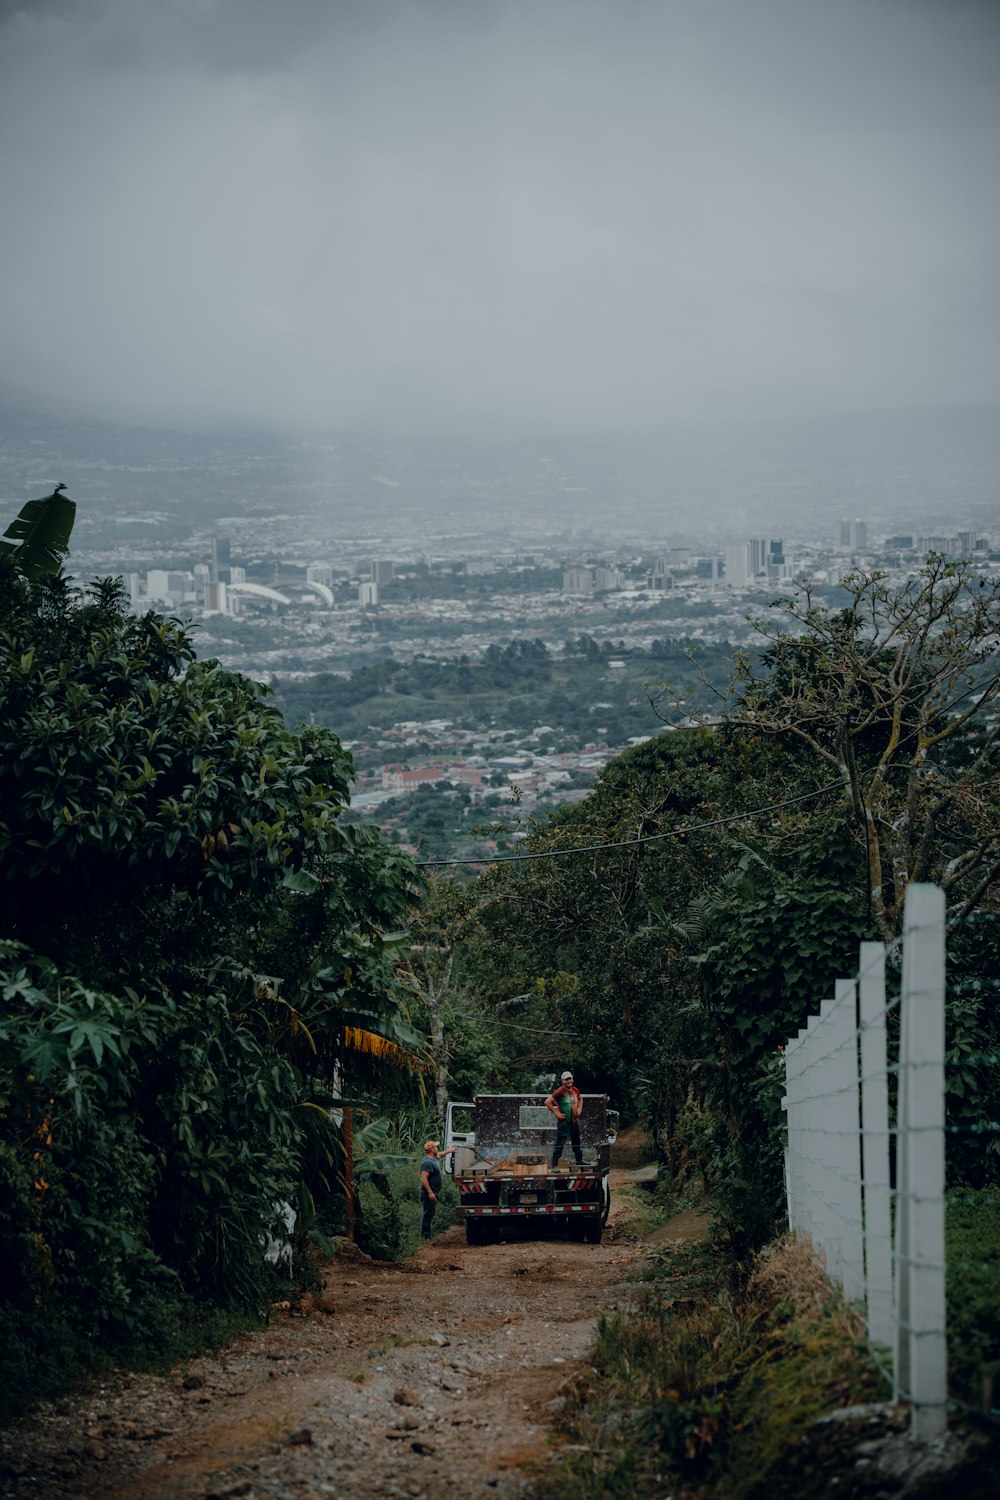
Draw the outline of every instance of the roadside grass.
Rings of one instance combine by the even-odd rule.
[[[946,1282],[949,1361],[949,1388],[954,1395],[974,1408],[1000,1406],[996,1385],[1000,1370],[1000,1188],[993,1187],[974,1192],[957,1188],[946,1198],[946,1258],[948,1269]]]
[[[649,1182],[627,1182],[616,1188],[615,1194],[621,1207],[627,1216],[629,1231],[643,1239],[668,1222],[675,1210],[656,1193],[656,1180]]]
[[[26,1412],[25,1422],[44,1421],[44,1410],[30,1411],[37,1404],[70,1395],[123,1370],[163,1374],[196,1357],[224,1348],[242,1334],[261,1328],[265,1319],[248,1311],[199,1303],[184,1296],[139,1306],[131,1336],[102,1342],[84,1334],[59,1307],[42,1307],[32,1337],[26,1337],[23,1326],[15,1321],[15,1310],[0,1308],[0,1340],[4,1349],[4,1361],[9,1377],[0,1388],[0,1428]]]
[[[648,1259],[643,1286],[629,1311],[600,1319],[590,1366],[569,1384],[561,1427],[569,1446],[545,1470],[545,1489],[568,1487],[582,1500],[695,1495],[710,1500],[802,1500],[841,1494],[842,1458],[838,1445],[857,1435],[813,1426],[833,1409],[880,1399],[885,1390],[866,1350],[861,1321],[831,1289],[813,1252],[798,1241],[782,1240],[757,1257],[745,1286],[734,1292],[729,1261],[709,1243],[675,1243]]]
[[[625,1181],[615,1189],[616,1199],[627,1223],[629,1233],[636,1235],[642,1240],[647,1240],[682,1214],[700,1214],[711,1220],[714,1207],[699,1184],[690,1183],[679,1189],[662,1180]],[[690,1234],[682,1232],[679,1237],[690,1238]],[[705,1238],[714,1232],[706,1228]]]

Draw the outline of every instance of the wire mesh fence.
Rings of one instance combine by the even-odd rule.
[[[785,1049],[786,1181],[790,1229],[812,1241],[849,1302],[864,1305],[869,1342],[898,1400],[910,1404],[912,1436],[928,1441],[944,1434],[949,1409],[967,1408],[998,1419],[993,1379],[1000,1370],[1000,1059],[993,1005],[998,993],[999,914],[978,914],[948,925],[942,890],[916,883],[907,892],[902,936],[895,944],[861,943],[857,973],[841,980]]]

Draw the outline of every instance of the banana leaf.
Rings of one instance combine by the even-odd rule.
[[[45,576],[58,573],[68,549],[76,511],[75,503],[61,493],[65,486],[59,484],[50,495],[27,502],[0,540],[0,551],[12,554],[15,567],[27,580],[34,582]]]

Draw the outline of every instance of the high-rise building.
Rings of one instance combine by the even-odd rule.
[[[170,571],[161,569],[152,569],[147,574],[147,595],[150,600],[174,606],[194,598],[194,573]]]
[[[225,614],[229,612],[228,585],[224,582],[209,582],[206,588],[204,609],[209,613],[221,613]]]
[[[789,571],[784,552],[782,539],[770,539],[766,568],[767,576],[770,582],[777,582],[787,577]]]
[[[743,588],[760,578],[767,579],[770,556],[770,544],[764,538],[753,538],[747,541],[727,545],[725,549],[725,578],[730,587]]]
[[[956,538],[942,535],[917,536],[916,543],[916,550],[923,555],[935,553],[947,556],[956,555],[957,549]]]
[[[212,538],[211,551],[211,575],[214,582],[230,582],[230,568],[231,564],[230,539],[224,536],[216,536]]]
[[[591,569],[586,567],[574,567],[564,570],[563,576],[562,593],[588,595],[594,591],[594,575]]]
[[[725,551],[725,577],[728,585],[733,588],[744,588],[749,581],[750,571],[749,548],[747,543],[726,544]]]
[[[391,583],[395,575],[395,562],[388,560],[372,560],[370,565],[371,577],[372,581],[378,585]]]
[[[332,565],[325,561],[319,561],[306,566],[306,582],[317,583],[329,588],[333,587],[334,575]]]
[[[361,608],[368,608],[377,606],[379,602],[379,584],[374,581],[364,581],[359,586],[359,604]]]
[[[621,590],[624,586],[624,576],[620,569],[604,566],[598,566],[594,571],[594,591],[614,591]]]
[[[838,520],[836,542],[838,550],[845,550],[853,552],[861,552],[867,549],[867,523],[859,519],[844,519]]]

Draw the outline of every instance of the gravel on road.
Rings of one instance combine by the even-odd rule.
[[[354,1255],[328,1263],[322,1295],[308,1295],[276,1315],[270,1326],[164,1376],[117,1373],[85,1394],[43,1404],[0,1436],[0,1495],[15,1500],[195,1500],[243,1495],[249,1500],[367,1500],[371,1497],[429,1496],[453,1487],[467,1499],[527,1496],[535,1486],[531,1468],[545,1461],[566,1384],[587,1357],[597,1311],[627,1294],[627,1276],[641,1248],[615,1213],[598,1247],[554,1236],[513,1238],[496,1246],[468,1247],[460,1226],[448,1230],[402,1267]]]

